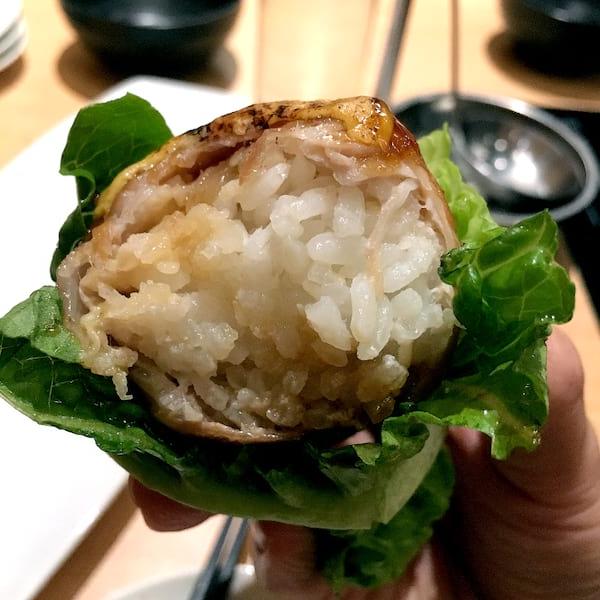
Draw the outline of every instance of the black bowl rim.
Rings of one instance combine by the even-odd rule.
[[[570,13],[566,12],[564,16],[559,16],[552,12],[553,7],[551,6],[543,0],[502,0],[504,5],[518,3],[524,6],[528,9],[553,21],[568,26],[582,27],[586,29],[600,30],[600,20],[594,20],[590,21],[588,20],[568,18]],[[600,11],[598,13],[600,16]]]
[[[209,10],[204,10],[185,14],[196,14],[196,19],[178,21],[168,25],[155,25],[147,26],[129,21],[108,19],[104,16],[88,9],[82,9],[82,5],[75,0],[60,0],[61,6],[70,18],[79,22],[88,24],[101,22],[131,30],[175,32],[213,25],[235,14],[240,8],[241,0],[225,0]]]
[[[565,141],[571,147],[582,162],[585,175],[585,179],[580,193],[571,201],[558,207],[549,209],[551,216],[557,221],[561,221],[573,216],[588,207],[594,200],[600,188],[600,169],[593,151],[587,141],[580,135],[570,129],[558,119],[543,109],[534,106],[524,101],[508,97],[478,95],[474,94],[460,94],[459,98],[488,107],[501,108],[519,115],[535,123],[541,124]],[[450,93],[436,93],[414,97],[393,106],[392,111],[397,114],[420,105],[430,105],[450,97]],[[498,211],[491,208],[493,215],[503,224],[513,224],[536,213],[528,212],[518,213],[507,210]]]

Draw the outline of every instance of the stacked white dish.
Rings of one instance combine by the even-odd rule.
[[[26,47],[27,39],[27,35],[21,0],[0,0],[0,71],[4,70],[14,63],[21,55]]]

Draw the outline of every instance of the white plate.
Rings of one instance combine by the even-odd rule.
[[[0,37],[2,37],[6,31],[13,27],[17,20],[21,18],[23,9],[21,0],[0,0]]]
[[[26,48],[27,42],[27,34],[24,21],[20,20],[0,41],[0,71],[4,70],[14,63],[19,58]]]
[[[24,32],[25,28],[25,22],[21,15],[11,26],[6,29],[0,33],[0,53],[4,52],[9,46],[13,44],[16,39]]]
[[[0,496],[0,599],[20,600],[32,597],[66,557],[123,486],[126,474],[89,440],[51,428],[38,426],[0,400],[0,459],[2,466],[2,492]],[[34,290],[50,281],[48,268],[60,225],[76,204],[74,181],[57,174],[60,158],[73,115],[43,136],[0,171],[0,272],[2,276],[0,314],[4,313]],[[196,127],[223,113],[234,110],[247,103],[247,99],[210,88],[155,78],[140,77],[125,81],[107,92],[102,99],[116,98],[129,91],[147,99],[160,110],[175,133]]]
[[[117,592],[109,596],[108,600],[187,600],[191,592],[198,573],[191,573],[187,572],[167,578],[146,581]],[[235,572],[228,595],[226,600],[276,600],[277,596],[268,592],[257,583],[253,565],[241,564],[236,566]]]

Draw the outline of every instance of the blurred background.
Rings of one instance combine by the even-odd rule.
[[[54,180],[45,185],[44,172],[54,178],[66,132],[76,110],[100,96],[136,91],[158,106],[176,133],[199,126],[215,116],[254,101],[380,94],[418,135],[449,121],[460,142],[456,158],[468,177],[488,195],[498,218],[506,222],[547,206],[560,222],[562,236],[561,257],[578,287],[575,320],[565,327],[573,336],[587,368],[586,392],[591,419],[600,431],[600,376],[596,365],[600,349],[598,314],[600,310],[600,275],[596,263],[600,248],[600,205],[597,169],[600,143],[600,4],[597,0],[311,0],[1,0],[0,13],[0,219],[14,231],[14,202],[49,201]],[[15,555],[21,523],[32,522],[27,510],[4,518],[14,533],[0,541],[0,554],[28,567],[21,573],[0,571],[0,598],[98,599],[145,579],[201,568],[220,522],[215,521],[179,535],[148,532],[123,487],[124,477],[119,473],[99,492],[92,492],[97,501],[65,535],[70,516],[59,502],[44,518],[58,525],[42,539],[33,525]],[[91,489],[83,475],[71,473],[75,511],[90,503]],[[29,173],[30,187],[22,188],[23,173]],[[11,487],[17,507],[19,485]]]

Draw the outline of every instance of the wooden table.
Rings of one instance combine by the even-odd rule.
[[[0,167],[47,129],[119,80],[81,46],[62,14],[57,0],[25,0],[25,13],[29,34],[29,45],[23,58],[0,75]],[[210,547],[218,522],[215,518],[199,528],[183,533],[160,534],[149,531],[124,490],[38,597],[38,600],[76,598],[80,600],[101,599],[110,591],[146,578],[198,568]],[[462,86],[465,91],[517,97],[543,106],[600,110],[600,77],[564,80],[538,74],[518,64],[512,56],[496,3],[477,0],[462,0]],[[394,101],[418,94],[447,89],[449,83],[448,54],[448,3],[444,0],[415,0],[392,95]],[[245,0],[238,20],[215,67],[188,78],[227,88],[251,96],[255,94],[258,71],[260,6],[257,0]],[[577,288],[577,305],[574,320],[564,328],[572,335],[582,356],[587,373],[586,390],[589,416],[600,432],[600,371],[597,367],[600,345],[598,323],[577,270],[571,269]],[[369,9],[376,16],[371,40],[381,42],[381,30],[391,6],[390,0],[370,0]],[[361,15],[347,8],[352,3],[344,1],[344,26],[331,31],[341,49]],[[295,27],[316,13],[308,8],[294,17]],[[289,49],[263,45],[261,52],[285,53]],[[292,84],[292,74],[282,69],[280,85]],[[310,44],[305,60],[312,61]],[[281,6],[293,0],[276,0]]]

